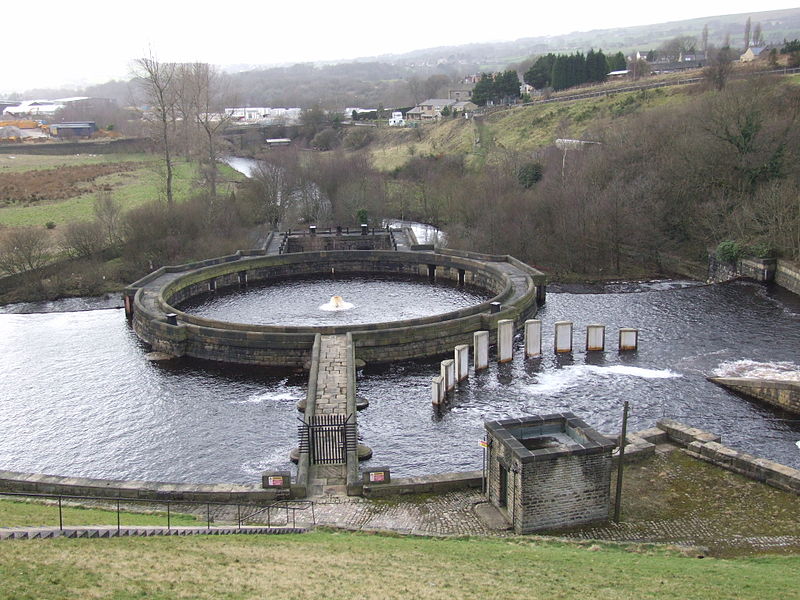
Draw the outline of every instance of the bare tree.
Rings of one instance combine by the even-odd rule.
[[[745,52],[750,46],[751,38],[751,19],[752,18],[748,17],[745,24],[744,31],[744,48]]]
[[[96,219],[100,224],[102,228],[106,239],[106,243],[113,246],[121,243],[120,227],[121,225],[121,206],[119,202],[114,199],[110,191],[106,190],[99,192],[93,204],[93,211]]]
[[[729,46],[725,46],[719,49],[713,49],[708,57],[708,65],[704,71],[705,78],[719,91],[723,90],[728,80],[733,69],[733,53]]]
[[[144,117],[151,127],[151,131],[161,150],[165,169],[165,189],[167,202],[170,206],[173,202],[173,157],[172,153],[173,139],[173,127],[175,119],[175,108],[177,100],[175,87],[176,71],[175,63],[160,63],[151,53],[146,57],[136,59],[134,63],[134,72],[150,108]]]
[[[10,274],[22,273],[40,268],[46,265],[50,258],[48,239],[46,232],[42,229],[28,228],[21,228],[10,231],[0,242],[0,270]]]
[[[708,49],[708,43],[709,31],[708,24],[706,24],[703,29],[701,37],[702,50],[705,56],[707,55]]]
[[[755,24],[753,33],[752,42],[753,46],[758,47],[765,45],[762,29],[760,22]]]
[[[225,97],[224,93],[223,76],[215,69],[207,63],[192,63],[191,68],[191,78],[195,110],[195,118],[203,137],[205,163],[203,167],[204,177],[209,187],[211,197],[215,198],[217,194],[217,185],[218,175],[217,164],[220,157],[222,142],[220,134],[230,122],[232,117],[224,112],[224,105],[231,100]]]
[[[106,244],[105,235],[102,225],[97,221],[75,221],[68,224],[63,232],[62,241],[62,247],[70,256],[77,257],[89,257],[103,250]]]

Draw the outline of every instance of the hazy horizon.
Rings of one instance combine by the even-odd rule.
[[[523,38],[646,25],[722,15],[743,14],[794,8],[789,2],[774,1],[753,11],[752,4],[739,0],[699,3],[682,0],[658,6],[647,6],[627,0],[615,4],[613,11],[606,5],[594,5],[567,12],[556,6],[535,6],[530,3],[511,0],[496,10],[479,12],[439,5],[424,8],[424,19],[408,5],[399,10],[354,9],[351,13],[332,3],[311,0],[303,5],[303,13],[298,17],[252,7],[222,11],[197,11],[197,5],[181,1],[168,4],[142,0],[124,16],[108,15],[107,4],[89,0],[69,4],[45,0],[36,5],[44,7],[48,18],[38,18],[35,25],[6,28],[6,46],[18,50],[12,58],[4,60],[0,94],[20,93],[37,88],[79,88],[112,80],[130,78],[133,59],[151,53],[160,60],[181,62],[199,61],[221,66],[244,65],[274,65],[304,62],[341,61],[403,53],[442,46],[511,41]],[[38,25],[44,29],[39,36],[35,30]]]

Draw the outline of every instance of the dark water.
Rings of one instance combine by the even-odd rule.
[[[251,370],[244,374],[228,367],[223,370],[180,362],[173,368],[146,361],[145,352],[129,329],[121,309],[84,312],[0,316],[3,376],[0,380],[0,412],[4,434],[0,438],[0,469],[112,478],[130,478],[167,481],[257,482],[259,472],[268,467],[289,467],[288,452],[296,442],[296,402],[305,395],[306,377],[274,377]]]
[[[736,284],[682,288],[674,283],[615,288],[616,292],[638,289],[638,293],[552,293],[539,316],[544,321],[544,359],[524,362],[519,353],[512,364],[491,369],[460,387],[449,407],[438,413],[430,404],[430,378],[438,372],[438,361],[404,363],[380,371],[368,368],[359,377],[358,389],[372,404],[358,415],[361,438],[375,450],[372,464],[391,466],[396,476],[481,468],[482,420],[571,409],[603,432],[614,432],[619,426],[623,399],[632,402],[631,429],[650,427],[662,414],[722,434],[726,444],[800,468],[800,417],[783,414],[727,392],[703,379],[712,371],[747,360],[783,367],[800,364],[800,303],[795,296],[769,293],[759,285]],[[192,482],[213,481],[256,483],[263,468],[290,468],[286,456],[297,440],[295,402],[304,396],[306,379],[303,374],[276,376],[258,369],[234,369],[186,360],[171,366],[149,363],[119,309],[51,314],[0,314],[0,424],[0,469],[100,477]],[[575,347],[580,348],[586,323],[604,323],[608,326],[610,350],[594,358],[576,350],[571,358],[556,359],[551,352],[553,322],[564,319],[575,321]],[[640,351],[635,355],[619,356],[613,334],[618,326],[640,327]]]
[[[800,371],[800,302],[793,294],[768,293],[760,285],[738,284],[687,287],[659,282],[651,285],[619,286],[614,289],[640,293],[548,293],[547,304],[537,316],[544,322],[543,359],[522,360],[522,338],[518,339],[514,363],[493,367],[458,388],[448,407],[438,412],[430,404],[430,381],[439,371],[437,362],[407,363],[368,373],[359,383],[359,394],[369,399],[372,405],[359,416],[359,430],[365,442],[375,450],[373,462],[394,466],[396,475],[480,468],[482,454],[478,442],[483,437],[485,420],[570,410],[604,433],[619,432],[623,400],[631,401],[630,429],[651,428],[659,417],[667,416],[723,435],[723,443],[800,468],[800,416],[789,415],[737,396],[705,380],[715,369],[724,369],[746,359],[784,370],[788,363]],[[573,356],[557,358],[553,352],[553,322],[571,319],[575,324],[575,349],[582,348],[586,324],[599,323],[607,325],[607,349],[604,353],[573,352]],[[620,355],[615,351],[617,327],[640,327],[640,350],[634,355]]]
[[[346,325],[395,321],[425,317],[450,312],[487,301],[491,296],[479,288],[457,287],[446,280],[430,284],[427,279],[391,277],[338,277],[329,279],[291,279],[265,285],[206,296],[181,304],[180,309],[199,316],[224,321],[265,325],[303,326]],[[332,310],[330,303],[332,296],[340,296],[347,304],[345,310]]]

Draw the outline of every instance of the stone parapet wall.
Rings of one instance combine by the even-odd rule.
[[[670,440],[683,447],[688,454],[747,477],[783,490],[800,494],[800,470],[783,465],[770,460],[757,457],[722,445],[720,436],[715,434],[691,427],[670,419],[662,419],[657,422],[657,428],[665,432]]]
[[[285,491],[277,489],[267,490],[255,485],[215,484],[190,484],[101,479],[37,474],[7,471],[0,471],[0,490],[20,493],[47,494],[154,500],[213,502],[234,502],[249,503],[283,499],[287,496]]]
[[[688,454],[760,482],[796,494],[800,494],[800,470],[789,467],[764,458],[758,458],[750,454],[732,449],[716,442],[707,442],[693,441],[686,449]]]
[[[457,490],[470,489],[481,489],[483,481],[483,473],[479,471],[470,471],[468,472],[447,473],[406,478],[394,478],[388,483],[367,483],[363,484],[363,495],[369,498],[428,493],[444,493]]]
[[[537,280],[544,288],[544,276],[528,266],[524,270],[508,262],[509,256],[498,262],[483,261],[484,256],[467,253],[372,251],[314,252],[266,256],[263,251],[243,253],[176,267],[164,267],[126,288],[126,298],[133,298],[132,322],[135,333],[156,350],[177,356],[187,356],[216,361],[303,368],[308,362],[315,333],[336,334],[352,332],[358,358],[370,362],[386,362],[448,354],[455,345],[471,343],[472,332],[483,329],[493,330],[500,319],[513,319],[519,324],[537,311]],[[225,322],[204,318],[181,311],[174,306],[193,297],[224,288],[292,277],[327,276],[333,268],[336,274],[378,274],[428,277],[430,268],[435,269],[435,277],[459,281],[491,291],[495,296],[489,301],[448,313],[417,319],[362,325],[316,327],[284,327]],[[501,303],[501,312],[491,313],[492,301]],[[176,324],[170,324],[166,316],[175,313]]]

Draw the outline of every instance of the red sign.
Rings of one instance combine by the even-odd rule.
[[[369,478],[370,482],[381,482],[385,481],[385,472],[370,472],[369,474]]]
[[[268,486],[273,487],[282,487],[285,479],[281,476],[268,476]]]

